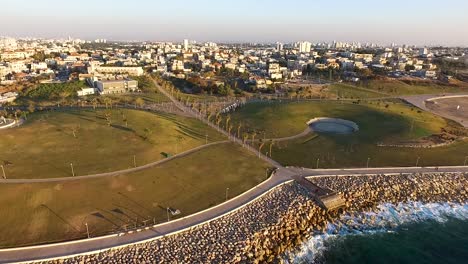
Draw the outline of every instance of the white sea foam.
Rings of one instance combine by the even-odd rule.
[[[397,226],[421,221],[434,220],[438,222],[444,222],[451,218],[456,218],[462,220],[468,220],[468,204],[440,203],[432,203],[409,202],[405,203],[400,203],[396,205],[387,203],[379,205],[375,211],[358,213],[351,215],[345,214],[332,223],[328,224],[327,228],[325,233],[313,235],[308,241],[301,245],[298,251],[294,252],[290,252],[286,254],[286,262],[291,259],[293,263],[310,263],[319,258],[326,248],[327,244],[332,241],[348,235],[366,235],[384,232],[393,232]]]

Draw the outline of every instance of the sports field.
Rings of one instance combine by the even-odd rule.
[[[193,148],[211,142],[223,140],[222,136],[202,123],[195,119],[162,113],[154,113],[124,109],[77,109],[79,110],[44,112],[38,112],[30,115],[24,124],[18,128],[0,130],[0,161],[4,166],[8,178],[38,178],[69,177],[74,172],[76,176],[114,171],[144,165]]]
[[[227,143],[209,147],[184,157],[176,159],[147,170],[125,175],[63,182],[21,184],[0,184],[0,242],[1,247],[13,246],[73,239],[86,237],[86,222],[93,237],[110,232],[118,232],[133,226],[167,221],[167,206],[181,211],[180,217],[205,209],[225,201],[227,187],[229,198],[236,196],[265,180],[268,165],[237,145]],[[172,220],[176,216],[170,216]]]

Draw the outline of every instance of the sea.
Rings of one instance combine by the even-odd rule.
[[[287,253],[283,259],[288,263],[383,263],[468,263],[468,204],[440,203],[428,203],[411,202],[396,204],[381,204],[375,211],[364,212],[351,215],[345,214],[332,223],[328,224],[326,232],[313,234],[310,239],[293,251]]]

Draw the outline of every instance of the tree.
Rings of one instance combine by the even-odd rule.
[[[35,104],[34,102],[30,102],[28,106],[28,109],[29,113],[33,113],[35,110],[36,109]]]
[[[226,122],[226,129],[227,129],[231,118],[230,115],[227,115]]]
[[[112,109],[112,99],[110,97],[106,97],[104,98],[104,102],[107,110],[109,106],[110,105]]]
[[[405,65],[405,71],[410,71],[415,70],[415,66],[414,65],[410,65],[409,64]]]
[[[96,97],[92,99],[93,110],[94,109],[95,111],[98,104],[98,100]]]
[[[141,107],[143,106],[145,102],[144,101],[142,98],[139,97],[135,99],[135,105]]]
[[[151,134],[152,134],[152,130],[149,128],[144,128],[144,135],[145,133],[144,139],[147,140],[148,140]]]

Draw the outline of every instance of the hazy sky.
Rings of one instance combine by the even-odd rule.
[[[159,40],[180,41],[185,38],[202,41],[257,42],[289,42],[301,40],[317,41],[350,41],[373,42],[387,44],[392,42],[425,45],[445,44],[450,45],[468,45],[468,0],[336,0],[332,1],[318,0],[172,0],[73,0],[0,0],[0,35],[46,37],[74,37],[87,39],[104,38],[115,40]]]

